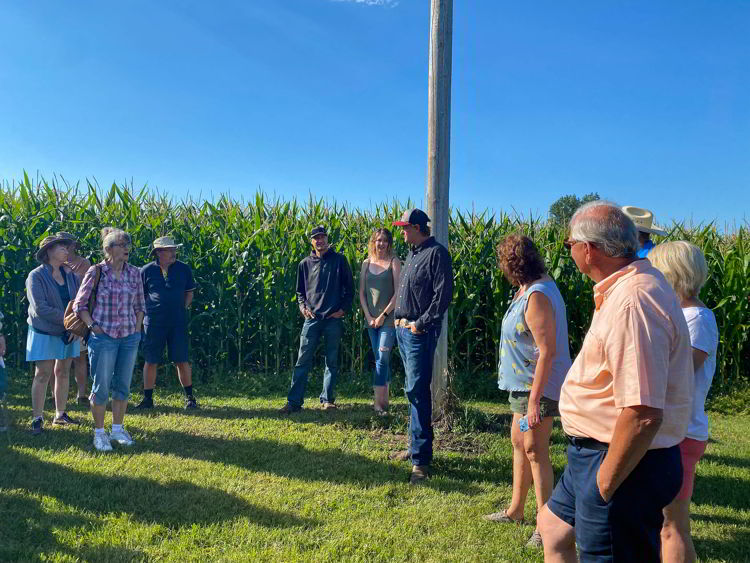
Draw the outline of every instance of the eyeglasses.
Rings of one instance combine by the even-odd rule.
[[[128,242],[125,242],[121,243],[114,243],[110,246],[115,247],[121,247],[125,249],[130,249],[132,248],[132,244]]]
[[[580,242],[584,242],[586,241],[581,241],[569,238],[563,242],[563,244],[569,251],[573,249],[571,248]]]

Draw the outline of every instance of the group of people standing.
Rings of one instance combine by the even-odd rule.
[[[695,561],[690,532],[689,507],[696,465],[709,439],[704,405],[716,366],[718,331],[714,315],[698,297],[708,273],[702,252],[684,240],[653,245],[647,234],[666,234],[652,224],[652,215],[646,210],[594,200],[578,209],[571,220],[566,246],[580,272],[594,281],[594,316],[580,351],[573,361],[570,357],[565,302],[531,238],[514,233],[497,246],[498,267],[517,290],[504,316],[500,343],[499,388],[508,391],[512,411],[513,483],[509,506],[485,517],[499,523],[523,522],[526,497],[533,483],[537,507],[537,526],[528,544],[543,547],[546,561],[604,560]],[[71,362],[76,362],[79,402],[85,402],[86,346],[64,329],[63,318],[67,303],[91,330],[87,345],[92,384],[89,399],[95,427],[94,447],[102,451],[111,450],[111,441],[130,446],[133,442],[123,423],[138,346],[144,334],[144,398],[138,408],[151,408],[156,366],[167,346],[186,394],[186,408],[196,408],[188,359],[186,308],[190,306],[195,285],[190,268],[176,259],[177,244],[167,236],[153,242],[154,261],[140,269],[128,264],[131,240],[123,230],[109,228],[102,230],[103,261],[93,267],[75,253],[76,239],[65,232],[43,239],[36,256],[42,264],[29,274],[26,285],[29,302],[27,360],[37,363],[32,387],[33,433],[42,432],[42,411],[48,383],[54,374],[56,414],[52,424],[76,424],[65,411]],[[398,344],[406,374],[405,390],[410,410],[411,484],[427,480],[433,453],[431,382],[435,349],[453,292],[452,262],[448,250],[431,236],[428,216],[417,208],[406,211],[397,225],[410,251],[403,265],[393,253],[393,236],[386,227],[373,231],[359,277],[359,296],[375,360],[373,380],[375,412],[385,415],[389,406],[390,356]],[[325,368],[320,402],[324,410],[334,409],[343,319],[351,312],[354,290],[349,260],[331,248],[324,225],[310,231],[311,252],[298,266],[296,295],[303,324],[290,389],[281,413],[301,411],[318,341],[325,339]],[[550,433],[558,415],[568,442],[568,463],[556,486],[549,456]],[[112,394],[112,432],[104,432],[105,403]],[[6,343],[0,338],[0,358]]]
[[[565,304],[532,240],[522,235],[509,235],[497,248],[498,266],[517,291],[503,319],[500,348],[499,387],[508,391],[512,411],[513,479],[512,498],[507,508],[484,517],[500,524],[523,522],[525,499],[533,481],[537,506],[537,526],[527,545],[544,547],[545,561],[695,561],[696,555],[690,535],[689,505],[693,489],[695,468],[707,445],[709,423],[703,408],[715,370],[718,334],[715,317],[698,296],[708,274],[705,259],[699,248],[685,241],[652,244],[649,234],[667,234],[652,225],[652,214],[648,210],[596,201],[580,207],[572,218],[566,245],[578,269],[594,281],[594,315],[581,349],[572,363],[569,351]],[[549,455],[550,434],[554,416],[559,416],[569,444],[567,467],[555,486]]]
[[[448,250],[431,236],[428,216],[421,209],[408,209],[393,225],[400,227],[404,240],[411,248],[403,266],[393,254],[393,236],[387,228],[373,231],[368,246],[368,258],[363,262],[360,273],[359,298],[366,321],[375,361],[373,380],[375,412],[387,414],[390,376],[390,358],[395,342],[399,348],[406,374],[405,390],[410,406],[410,457],[412,462],[411,483],[416,484],[428,478],[432,454],[433,431],[430,387],[435,350],[442,326],[443,317],[452,299],[453,287],[452,263]],[[312,253],[300,262],[297,275],[297,299],[304,322],[301,333],[299,351],[286,404],[279,411],[284,414],[296,412],[302,408],[309,371],[312,366],[314,352],[321,337],[325,339],[325,368],[320,401],[324,410],[335,409],[335,384],[339,373],[338,358],[344,316],[351,311],[354,293],[352,273],[346,258],[330,247],[326,228],[318,225],[310,233]]]
[[[70,366],[74,362],[79,404],[89,406],[94,420],[94,447],[100,451],[111,451],[113,441],[125,446],[132,446],[134,441],[123,425],[134,367],[140,342],[144,337],[144,399],[137,408],[151,408],[156,368],[168,346],[169,359],[175,363],[186,394],[186,408],[198,408],[193,396],[188,350],[187,318],[184,311],[190,304],[195,286],[190,268],[176,259],[177,244],[168,236],[154,240],[152,252],[155,261],[140,269],[128,263],[131,247],[131,237],[121,229],[107,227],[101,231],[103,261],[93,266],[76,252],[78,243],[73,235],[63,232],[48,236],[41,241],[36,257],[41,264],[27,275],[26,288],[29,303],[26,360],[36,364],[32,385],[32,434],[41,435],[44,426],[43,409],[49,382],[54,380],[55,414],[53,425],[75,425],[80,423],[67,414]],[[67,330],[64,323],[66,310],[74,312],[85,324],[89,331],[85,341]],[[112,428],[108,434],[104,429],[106,406],[111,396]],[[86,375],[89,370],[92,382],[90,394],[86,395]]]

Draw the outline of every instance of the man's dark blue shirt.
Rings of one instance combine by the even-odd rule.
[[[185,293],[196,288],[191,268],[177,259],[169,268],[166,278],[162,275],[161,266],[155,261],[145,265],[141,268],[141,273],[145,297],[146,309],[144,323],[153,326],[178,326],[187,322],[185,306]]]

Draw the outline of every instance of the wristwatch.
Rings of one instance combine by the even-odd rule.
[[[88,325],[87,325],[89,330],[92,330],[93,332],[93,328],[96,326],[98,326],[98,322],[95,321]]]

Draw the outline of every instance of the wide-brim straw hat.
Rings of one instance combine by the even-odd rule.
[[[664,236],[668,234],[663,228],[653,224],[653,213],[649,210],[633,206],[623,206],[622,210],[634,223],[638,231]]]
[[[61,243],[71,244],[70,239],[65,238],[58,235],[49,235],[43,239],[40,243],[38,251],[35,254],[36,259],[40,262],[44,262],[44,258],[45,258],[50,247],[56,244]]]
[[[177,244],[172,237],[168,236],[164,236],[158,238],[153,241],[151,254],[153,255],[156,250],[163,249],[174,249],[184,246],[181,244]]]

